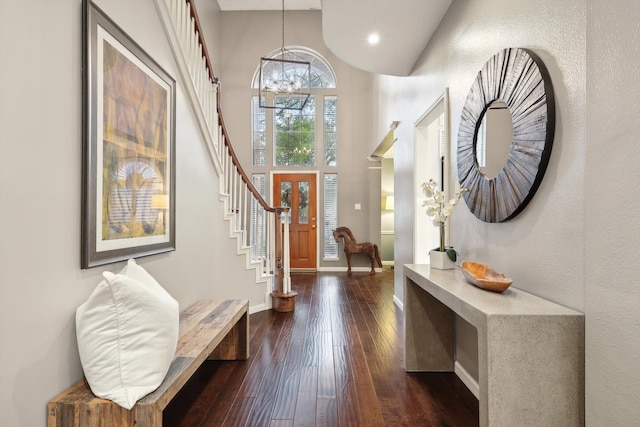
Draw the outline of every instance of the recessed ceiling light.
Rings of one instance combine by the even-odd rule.
[[[373,33],[368,36],[368,43],[374,45],[378,43],[380,39],[379,35],[377,33]]]

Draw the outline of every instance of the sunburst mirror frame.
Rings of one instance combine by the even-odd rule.
[[[548,71],[539,57],[529,50],[520,48],[506,48],[489,59],[478,74],[468,94],[462,113],[458,136],[457,157],[458,178],[461,186],[469,190],[464,196],[467,206],[476,217],[485,222],[495,223],[510,220],[520,213],[533,197],[542,180],[550,158],[555,128],[555,104],[552,84]],[[504,102],[511,112],[513,124],[513,137],[507,162],[495,178],[489,179],[480,171],[476,158],[476,144],[479,127],[487,110],[495,100]]]

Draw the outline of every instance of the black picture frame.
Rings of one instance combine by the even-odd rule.
[[[83,0],[83,112],[81,265],[83,269],[149,255],[175,250],[175,80],[94,3],[88,0]]]

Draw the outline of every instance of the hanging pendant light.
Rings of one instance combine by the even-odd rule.
[[[297,110],[302,110],[310,97],[310,62],[305,61],[299,56],[285,48],[284,37],[284,0],[282,0],[282,45],[279,51],[270,57],[261,57],[260,62],[259,85],[259,106],[263,108]]]

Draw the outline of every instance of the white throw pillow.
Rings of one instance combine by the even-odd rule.
[[[93,393],[98,397],[108,399],[127,409],[131,409],[139,399],[158,388],[166,375],[175,354],[178,339],[179,317],[179,304],[157,282],[154,278],[133,260],[129,260],[127,266],[118,274],[103,272],[104,279],[76,312],[76,331],[81,362],[85,376]]]

